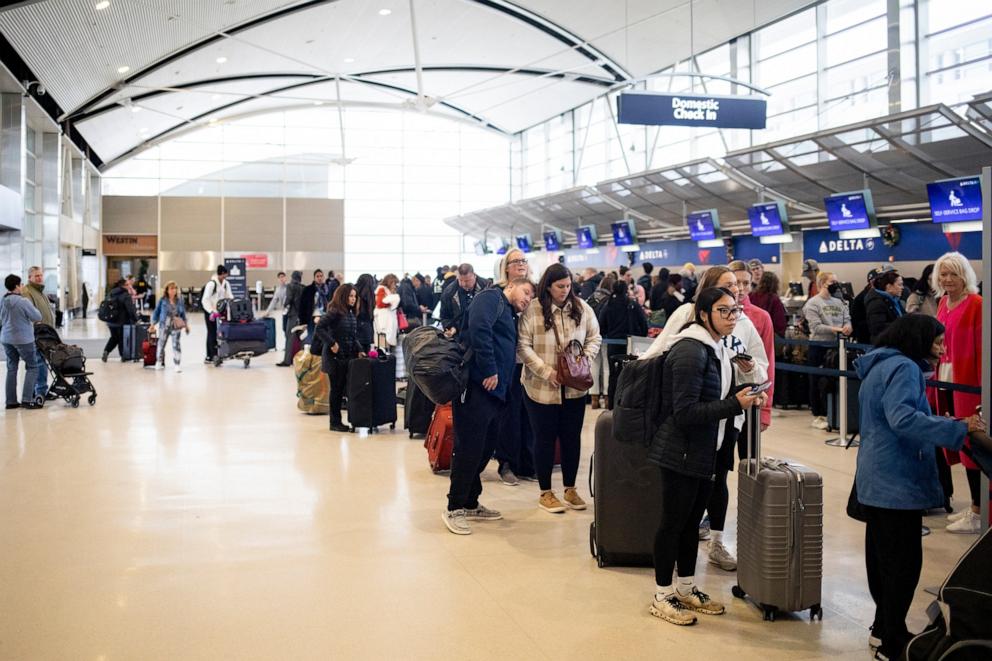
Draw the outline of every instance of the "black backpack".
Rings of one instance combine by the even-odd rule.
[[[98,311],[98,319],[106,323],[113,323],[117,322],[120,314],[120,307],[118,301],[110,297],[106,297],[100,304]]]
[[[616,440],[625,443],[640,444],[644,446],[650,445],[655,433],[664,420],[662,409],[662,383],[666,353],[652,358],[638,360],[626,364],[620,375],[613,404],[613,432]]]
[[[469,356],[456,339],[447,337],[441,330],[432,326],[419,326],[408,333],[404,342],[404,356],[408,376],[432,402],[438,405],[448,404],[463,392],[468,382],[468,372],[467,365]]]

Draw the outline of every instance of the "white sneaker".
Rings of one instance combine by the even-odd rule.
[[[177,373],[181,373],[182,371],[182,369],[180,365],[175,365],[174,370]]]
[[[726,571],[735,571],[737,568],[737,560],[735,556],[728,551],[721,541],[710,540],[708,544],[708,562]]]
[[[812,427],[821,430],[828,430],[829,426],[825,417],[823,416],[819,416],[814,418],[811,424]]]
[[[950,533],[961,534],[977,534],[981,532],[981,519],[979,515],[968,509],[963,517],[957,521],[952,523],[946,527],[946,531]]]
[[[946,518],[949,523],[958,521],[965,517],[969,513],[971,512],[970,508],[966,506],[966,508],[958,511],[947,516]]]
[[[690,626],[696,624],[697,620],[696,616],[677,598],[675,594],[673,594],[660,601],[656,597],[649,609],[650,614],[661,619],[676,625],[685,626]]]

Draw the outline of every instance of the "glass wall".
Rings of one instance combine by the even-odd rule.
[[[719,79],[688,76],[692,74],[727,77],[758,86],[769,93],[767,127],[763,130],[723,130],[683,127],[639,127],[615,124],[612,111],[616,106],[616,94],[604,96],[520,134],[513,145],[513,157],[514,199],[538,196],[576,185],[590,184],[642,171],[706,157],[720,157],[730,151],[935,103],[958,104],[992,88],[992,3],[965,0],[903,0],[890,8],[888,0],[828,0],[660,71],[635,87],[657,92],[723,94],[747,93],[747,89]],[[558,127],[574,126],[571,142],[565,135],[556,144],[546,138],[552,124]],[[570,180],[568,162],[575,163]]]
[[[314,107],[252,116],[196,130],[154,147],[105,172],[102,191],[107,195],[254,196],[343,198],[345,202],[345,272],[350,279],[365,271],[385,275],[433,271],[436,266],[462,260],[461,236],[442,220],[462,212],[505,203],[510,195],[510,160],[508,138],[468,124],[421,113],[370,109],[347,109],[344,113],[345,145],[336,108]],[[557,150],[562,136],[570,131],[550,124],[545,129]]]

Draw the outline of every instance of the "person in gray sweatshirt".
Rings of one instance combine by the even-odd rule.
[[[41,408],[44,401],[43,396],[36,399],[33,395],[38,371],[37,362],[40,358],[34,346],[34,323],[42,321],[42,315],[27,297],[22,294],[23,287],[20,276],[10,274],[5,279],[6,293],[0,303],[0,340],[6,355],[6,409],[24,408],[33,409]],[[25,377],[23,385],[21,403],[17,399],[17,370],[20,359],[25,363]]]
[[[847,303],[842,298],[841,290],[834,273],[827,271],[820,271],[817,277],[817,294],[809,298],[803,308],[803,315],[809,327],[811,341],[834,341],[839,333],[849,337],[852,332],[851,318]],[[829,382],[823,377],[812,376],[809,380],[810,388],[810,407],[814,417],[811,426],[823,430],[828,430],[826,398]],[[810,346],[806,363],[813,367],[822,367],[826,353],[829,349],[825,347]]]

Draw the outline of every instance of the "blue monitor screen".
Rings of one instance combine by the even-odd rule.
[[[630,246],[634,245],[636,240],[633,225],[630,221],[624,221],[616,222],[611,224],[614,241],[615,246]]]
[[[838,194],[824,198],[824,202],[830,230],[835,231],[860,230],[869,229],[875,225],[874,218],[874,210],[870,191],[865,190]]]
[[[518,248],[522,251],[526,253],[532,252],[532,246],[531,239],[530,235],[518,235],[516,238],[516,243]]]
[[[592,249],[596,247],[597,238],[595,228],[592,226],[580,226],[576,231],[578,247],[584,249]]]
[[[942,180],[926,184],[933,223],[943,223],[982,220],[982,196],[980,180],[979,176]]]
[[[719,223],[716,209],[707,210],[692,212],[687,215],[687,223],[689,228],[691,239],[698,241],[716,239],[719,231]]]
[[[496,254],[500,255],[504,255],[509,249],[509,242],[505,239],[500,239],[499,247],[496,249]]]
[[[777,202],[754,205],[748,209],[748,214],[753,236],[757,237],[779,235],[784,234],[785,230],[783,226],[784,218],[784,206]]]
[[[543,234],[546,251],[557,251],[561,250],[561,237],[560,232],[556,231],[550,231],[546,232]]]

